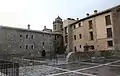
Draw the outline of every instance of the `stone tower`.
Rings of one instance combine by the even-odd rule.
[[[58,16],[55,20],[54,22],[53,20],[53,32],[57,32],[61,33],[62,32],[63,24],[62,19]]]

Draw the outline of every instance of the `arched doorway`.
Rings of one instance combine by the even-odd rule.
[[[46,53],[44,49],[42,52],[42,57],[45,57],[46,55]]]

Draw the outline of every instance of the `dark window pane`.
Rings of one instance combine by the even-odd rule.
[[[90,32],[90,40],[94,40],[93,36],[93,32]]]
[[[27,40],[28,39],[28,35],[26,35]]]
[[[43,47],[44,46],[44,42],[42,42]]]
[[[112,28],[107,28],[107,38],[112,38]]]
[[[76,35],[74,35],[74,40],[76,40]]]
[[[76,47],[74,47],[76,53],[77,50]]]
[[[76,27],[75,24],[74,26],[73,24],[75,30]]]
[[[110,15],[106,15],[108,16],[105,16],[106,25],[111,25],[111,22]]]
[[[67,28],[68,29],[69,28],[65,27],[65,34],[69,33],[68,32]]]
[[[92,45],[91,44],[91,49],[94,50],[94,46]]]
[[[60,25],[60,28],[64,27],[62,26],[64,25]]]
[[[28,49],[28,45],[26,45],[26,49]]]
[[[108,47],[112,47],[113,45],[113,41],[111,40],[112,41],[107,41]]]
[[[56,25],[54,25],[54,30],[56,30]]]
[[[22,35],[19,36],[22,37]]]
[[[68,38],[69,37],[65,36],[65,42],[68,43]]]
[[[56,34],[55,36],[55,41],[56,39]]]
[[[81,49],[81,44],[80,47]]]
[[[81,23],[79,23],[79,27],[81,27]]]
[[[92,25],[92,20],[90,20],[89,23],[89,29],[90,29],[94,28],[92,27],[93,23]]]
[[[34,49],[34,47],[35,46],[31,45],[31,49]]]
[[[32,34],[31,39],[33,39],[33,35]]]
[[[82,35],[80,33],[79,36],[80,40],[82,37]]]

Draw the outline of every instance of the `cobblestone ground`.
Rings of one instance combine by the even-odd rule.
[[[65,71],[60,70],[50,67],[48,67],[44,65],[38,65],[36,66],[30,66],[24,67],[20,67],[20,76],[45,76],[51,74],[65,72]]]
[[[118,67],[114,66],[109,66],[111,65],[107,66],[103,66],[91,69],[80,71],[79,72],[87,73],[100,76],[115,76],[120,75],[120,74],[119,70],[120,72],[120,67],[116,66]]]
[[[103,62],[101,62],[101,60],[96,61],[98,62],[84,61],[86,62],[73,63],[68,63],[64,61],[66,60],[62,59],[61,59],[57,61],[59,63],[54,63],[56,62],[55,60],[51,61],[52,60],[48,60],[44,61],[47,62],[42,64],[40,62],[42,61],[37,60],[33,61],[35,62],[35,65],[34,66],[26,65],[28,66],[23,66],[19,68],[20,70],[20,76],[115,76],[120,75],[120,60],[116,58],[110,58],[108,59],[103,60]],[[26,61],[28,61],[27,59]]]

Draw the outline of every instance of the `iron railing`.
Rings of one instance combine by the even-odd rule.
[[[0,60],[0,76],[19,76],[19,65],[20,64],[16,63],[5,61],[1,60],[3,61]]]

